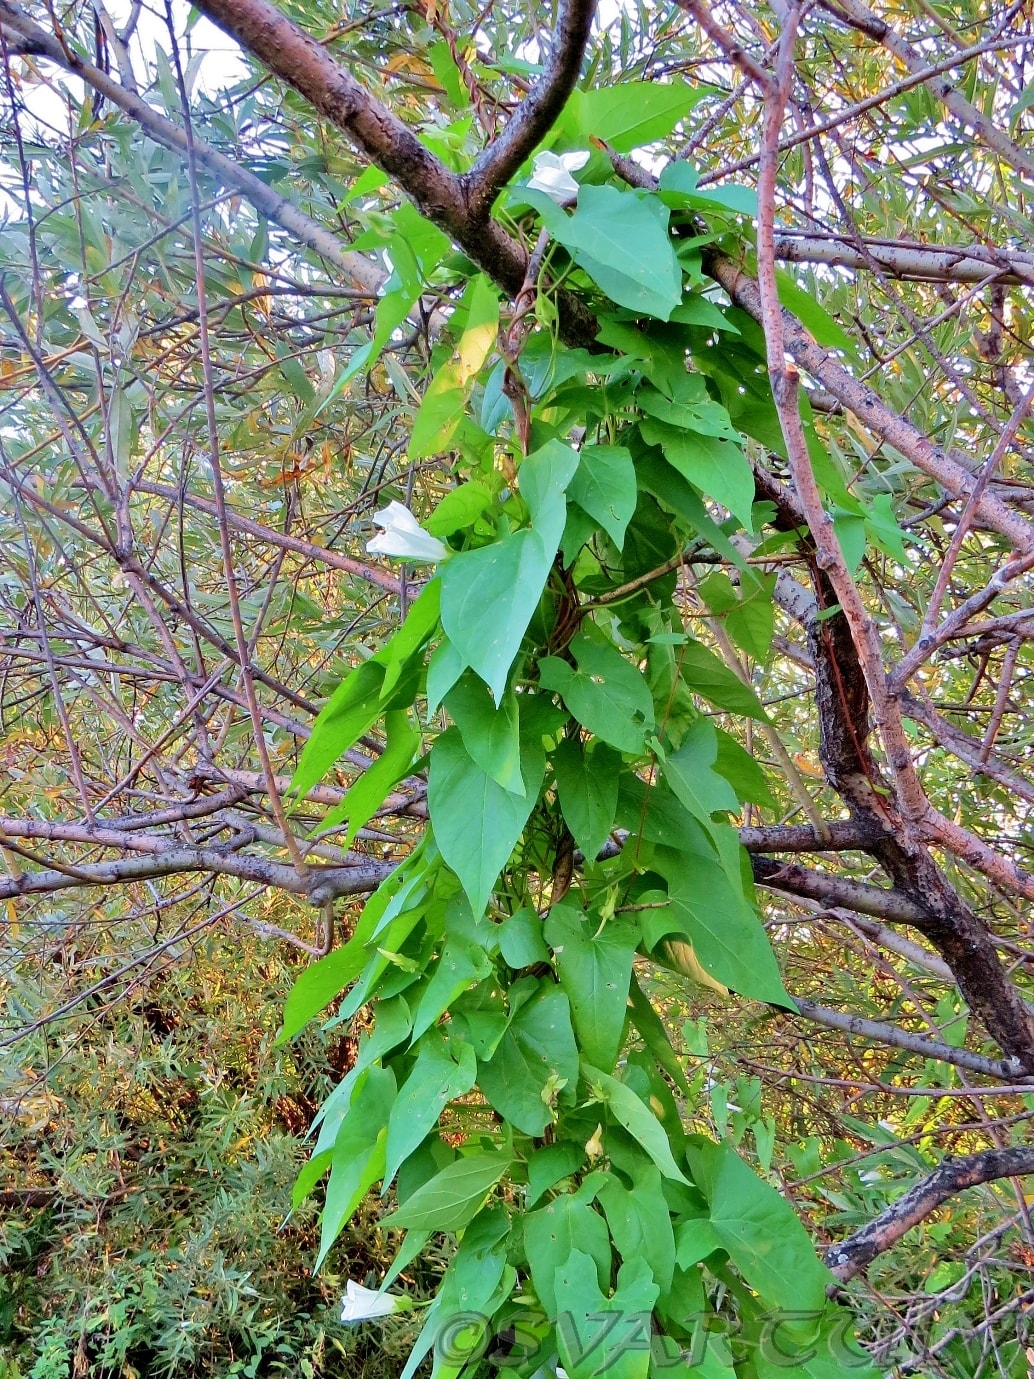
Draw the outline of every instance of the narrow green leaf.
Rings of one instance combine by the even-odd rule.
[[[510,1166],[511,1156],[502,1152],[480,1152],[460,1159],[449,1165],[410,1196],[403,1205],[384,1219],[382,1225],[391,1228],[406,1227],[410,1229],[453,1232],[461,1229],[475,1216],[488,1194]]]
[[[118,475],[122,478],[127,478],[139,431],[137,419],[126,388],[115,388],[109,396],[108,403],[107,425],[112,454]]]
[[[594,1096],[605,1104],[618,1122],[624,1127],[653,1161],[663,1176],[685,1184],[689,1182],[674,1160],[666,1132],[652,1111],[643,1103],[632,1089],[603,1071],[583,1062],[583,1072]]]
[[[409,710],[393,710],[385,714],[386,745],[384,750],[363,773],[349,790],[343,800],[329,812],[319,827],[325,830],[347,820],[348,828],[341,846],[347,849],[360,830],[380,807],[396,784],[408,774],[420,751],[421,735],[411,722]]]
[[[386,1191],[401,1164],[418,1146],[437,1123],[444,1106],[471,1090],[476,1079],[477,1067],[473,1049],[468,1044],[452,1042],[447,1046],[437,1029],[426,1033],[416,1047],[417,1055],[412,1071],[392,1104],[387,1129],[386,1158],[382,1191]]]

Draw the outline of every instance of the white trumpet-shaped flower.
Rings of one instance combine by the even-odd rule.
[[[551,152],[543,152],[536,155],[533,161],[533,175],[527,185],[532,189],[542,191],[559,204],[567,203],[577,198],[579,187],[572,174],[585,166],[591,156],[588,150],[557,155]]]
[[[386,1316],[395,1312],[404,1300],[397,1297],[376,1292],[348,1279],[346,1287],[346,1293],[342,1300],[341,1322],[345,1324],[354,1324]]]
[[[373,521],[383,532],[367,543],[367,553],[404,559],[414,562],[435,562],[446,558],[451,552],[445,544],[424,530],[405,506],[397,501],[391,501],[388,506],[375,514]]]

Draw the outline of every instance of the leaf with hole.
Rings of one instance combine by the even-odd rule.
[[[452,1040],[448,1045],[436,1029],[427,1032],[416,1046],[416,1059],[408,1077],[392,1103],[387,1129],[386,1158],[382,1193],[388,1188],[403,1161],[416,1149],[437,1123],[444,1107],[450,1102],[470,1091],[476,1079],[477,1067],[473,1049],[465,1043]]]

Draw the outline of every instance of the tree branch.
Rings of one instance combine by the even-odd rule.
[[[346,67],[339,63],[318,41],[266,0],[203,0],[197,8],[277,76],[305,96],[313,107],[350,138],[361,152],[395,179],[427,217],[454,233],[467,223],[467,209],[462,184],[421,142],[411,128],[365,90]]]
[[[159,852],[96,863],[76,864],[74,871],[51,869],[0,878],[0,900],[87,886],[111,886],[133,881],[189,872],[228,876],[283,890],[302,897],[317,906],[341,897],[370,893],[395,869],[395,863],[364,860],[352,867],[312,867],[308,878],[302,882],[292,866],[267,859],[213,848],[163,846]]]
[[[825,1252],[825,1262],[839,1280],[845,1282],[856,1276],[876,1257],[890,1248],[910,1229],[925,1219],[949,1198],[968,1188],[1002,1178],[1034,1174],[1034,1147],[1021,1147],[988,1150],[960,1158],[946,1158],[931,1174],[859,1231]]]
[[[823,1026],[859,1036],[867,1040],[908,1051],[1011,1084],[1029,1080],[1034,1087],[1034,1077],[1025,1078],[1018,1059],[992,1059],[939,1041],[927,1039],[882,1022],[847,1014],[827,1008],[805,999],[794,997],[794,1001],[801,1015]],[[788,1013],[777,1008],[782,1016]]]
[[[738,830],[741,843],[749,853],[790,852],[829,852],[855,850],[867,851],[880,837],[880,829],[863,821],[827,823],[828,838],[819,838],[811,827],[803,825],[795,826],[778,825],[745,827]]]
[[[446,232],[491,277],[514,297],[519,293],[524,280],[528,257],[522,245],[485,214],[472,215],[468,201],[469,183],[446,168],[397,117],[373,98],[320,44],[266,0],[200,0],[199,9],[272,72],[302,94],[322,114],[351,139],[362,155],[391,175],[424,216]],[[575,296],[561,289],[557,295],[562,333],[571,343],[591,345],[598,329],[594,317]],[[581,14],[586,0],[578,0],[574,14]]]
[[[868,940],[875,946],[894,953],[903,958],[910,964],[948,983],[954,983],[955,977],[950,967],[933,951],[869,917],[853,912],[845,912],[836,907],[826,907],[822,913],[845,925]]]
[[[778,232],[774,244],[776,257],[782,262],[813,263],[870,271],[874,263],[891,276],[906,280],[936,282],[979,283],[992,279],[1003,284],[1018,285],[1034,283],[1034,254],[1010,249],[989,248],[981,245],[955,246],[938,246],[870,239],[864,239],[864,251],[829,234],[801,232],[788,233]]]
[[[596,0],[561,0],[552,45],[541,79],[523,101],[498,138],[485,149],[461,180],[466,192],[469,213],[475,220],[486,218],[498,192],[554,124],[576,83],[596,8]]]
[[[831,906],[840,906],[890,922],[921,926],[925,917],[922,908],[900,893],[841,877],[830,876],[795,864],[783,863],[755,856],[752,860],[755,881],[766,888],[804,897]]]
[[[909,421],[887,405],[875,391],[857,379],[838,361],[833,352],[820,345],[787,309],[782,309],[783,346],[796,364],[869,431],[895,449],[955,498],[969,500],[977,480],[969,466],[925,435]],[[724,253],[708,244],[701,248],[703,270],[724,289],[733,303],[762,325],[763,313],[758,281]],[[977,505],[977,515],[988,528],[1005,536],[1018,553],[1034,551],[1034,524],[1010,508],[995,492],[984,492]],[[614,170],[630,185],[654,189],[658,179],[630,159],[611,153]]]
[[[782,311],[784,346],[799,367],[831,394],[873,434],[896,449],[955,498],[968,499],[977,481],[971,471],[889,406],[867,385],[858,381],[825,347],[819,345],[788,311]],[[705,270],[727,291],[733,302],[759,323],[762,317],[758,282],[724,254],[703,249]],[[1025,552],[1034,548],[1034,525],[1008,507],[996,493],[984,492],[977,507],[978,517],[991,529],[1005,536],[1017,550]]]
[[[904,690],[902,694],[903,711],[908,718],[924,725],[938,744],[971,769],[974,774],[984,775],[996,781],[1026,803],[1034,804],[1034,784],[1019,773],[1006,766],[992,754],[983,754],[981,744],[967,733],[956,727],[935,710],[926,698]]]
[[[1034,181],[1034,157],[1018,145],[988,116],[967,100],[946,75],[938,75],[925,80],[924,84],[961,123],[969,128],[988,149],[1019,172]],[[924,72],[928,64],[920,52],[858,0],[834,0],[823,7],[838,20],[881,43],[910,73]],[[998,18],[1006,19],[1010,11],[1005,11]]]

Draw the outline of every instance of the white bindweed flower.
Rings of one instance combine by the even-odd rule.
[[[552,199],[561,205],[577,198],[579,187],[572,174],[585,166],[591,156],[588,150],[558,155],[551,152],[543,152],[535,156],[533,163],[533,175],[528,184],[530,188],[544,192]]]
[[[424,530],[405,506],[397,501],[392,501],[372,518],[376,525],[384,530],[370,541],[366,548],[368,553],[400,558],[415,562],[435,562],[446,558],[451,552],[445,544]]]
[[[342,1300],[341,1322],[345,1324],[355,1324],[389,1315],[397,1310],[402,1299],[388,1295],[378,1293],[348,1279],[346,1287],[346,1293]]]

